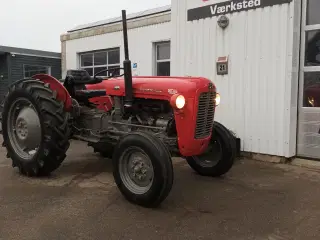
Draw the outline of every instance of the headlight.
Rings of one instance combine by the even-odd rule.
[[[170,103],[173,108],[178,109],[180,110],[184,108],[186,104],[186,101],[184,96],[179,94],[176,94],[171,97]]]
[[[215,100],[216,104],[217,107],[220,103],[221,99],[221,98],[219,93],[217,93],[216,96]]]
[[[176,99],[175,103],[177,108],[180,109],[182,109],[185,105],[186,102],[184,97],[183,95],[179,95]]]

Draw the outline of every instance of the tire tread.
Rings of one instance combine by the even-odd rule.
[[[42,145],[42,149],[39,149],[39,154],[29,163],[23,163],[19,159],[10,146],[10,143],[6,132],[3,133],[4,137],[4,145],[6,146],[8,154],[12,158],[13,166],[17,166],[19,168],[20,172],[29,176],[37,176],[48,175],[59,167],[65,158],[66,156],[66,152],[70,146],[69,139],[69,135],[70,131],[68,121],[69,113],[63,111],[63,104],[57,99],[57,95],[50,89],[50,85],[35,79],[25,79],[16,82],[9,87],[9,91],[4,100],[4,111],[8,111],[11,103],[10,100],[10,96],[14,93],[21,93],[28,94],[33,101],[37,103],[37,107],[40,111],[40,119],[42,119],[43,140]],[[2,123],[6,124],[6,120],[2,119]]]
[[[152,196],[147,200],[139,200],[137,196],[133,196],[131,193],[129,197],[127,191],[122,188],[124,188],[122,184],[117,170],[114,171],[114,177],[117,184],[120,190],[126,198],[130,201],[142,206],[149,208],[154,208],[159,206],[169,194],[172,188],[173,182],[173,168],[171,159],[171,155],[164,143],[159,139],[149,133],[143,132],[139,132],[130,133],[125,136],[121,139],[115,149],[113,157],[113,162],[114,166],[118,163],[118,159],[115,157],[123,150],[122,145],[123,142],[131,140],[130,138],[134,138],[138,142],[142,142],[146,140],[151,149],[159,154],[156,160],[162,170],[163,176],[162,174],[163,182],[161,188],[156,195]]]

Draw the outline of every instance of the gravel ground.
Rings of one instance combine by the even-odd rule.
[[[3,147],[0,152],[0,239],[30,239],[34,240],[83,239],[171,239],[216,239],[221,240],[246,239],[272,240],[293,239],[319,239],[320,231],[320,174],[316,171],[291,166],[257,162],[246,159],[239,159],[228,175],[220,179],[202,177],[195,174],[183,160],[174,158],[175,174],[174,186],[168,198],[159,209],[145,209],[128,203],[120,194],[113,181],[111,161],[102,159],[83,143],[73,142],[66,161],[50,178],[30,179],[19,175],[16,169],[12,169],[10,160],[5,158],[5,153]]]

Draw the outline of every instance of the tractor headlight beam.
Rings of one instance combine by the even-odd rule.
[[[184,108],[186,104],[186,101],[184,96],[179,94],[174,94],[176,95],[172,96],[170,103],[171,103],[171,106],[175,108],[180,110]]]
[[[215,101],[217,107],[219,105],[221,101],[221,97],[219,93],[216,93],[216,96]]]

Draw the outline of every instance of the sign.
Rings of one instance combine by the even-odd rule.
[[[260,8],[269,7],[269,6],[285,4],[292,2],[294,0],[232,0],[228,1],[222,2],[216,4],[208,5],[202,7],[191,9],[188,10],[187,15],[187,21],[191,21],[208,18],[227,14],[231,14],[235,12],[247,11],[250,10]]]
[[[137,67],[137,63],[133,63],[133,68],[136,69]]]
[[[223,75],[228,74],[228,57],[226,56],[222,57],[218,57],[218,59],[216,65],[217,75]]]

